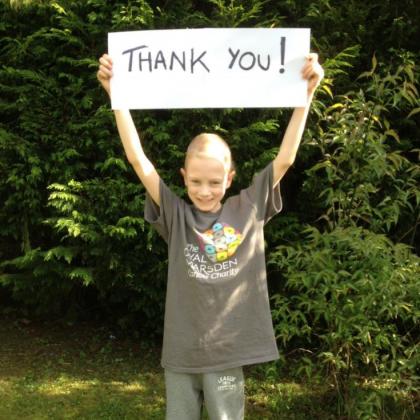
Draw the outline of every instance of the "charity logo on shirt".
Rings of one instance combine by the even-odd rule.
[[[199,235],[199,239],[201,248],[205,253],[208,259],[213,262],[217,262],[224,261],[234,255],[242,239],[242,235],[232,227],[226,224],[217,223],[212,226],[212,228]]]
[[[239,269],[237,268],[238,262],[236,258],[233,258],[238,248],[242,241],[242,234],[230,225],[223,223],[215,223],[211,228],[202,233],[196,231],[199,247],[189,243],[184,251],[187,263],[189,267],[189,274],[191,277],[207,279],[216,279],[236,275]]]

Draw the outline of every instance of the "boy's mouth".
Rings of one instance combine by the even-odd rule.
[[[196,207],[200,210],[207,211],[217,211],[213,208],[216,207],[220,207],[215,203],[215,199],[214,198],[208,199],[201,199],[197,198],[195,201],[195,203]]]

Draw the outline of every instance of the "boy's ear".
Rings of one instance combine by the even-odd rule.
[[[231,185],[234,177],[236,173],[234,170],[230,170],[228,174],[226,188],[229,188]]]
[[[180,172],[184,180],[185,186],[186,184],[186,173],[184,168],[182,168],[181,167]]]

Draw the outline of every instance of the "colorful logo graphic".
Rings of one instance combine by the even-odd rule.
[[[224,261],[234,255],[242,240],[242,234],[229,225],[220,223],[215,223],[212,228],[199,235],[201,248],[205,253],[208,259],[213,262],[217,262]]]

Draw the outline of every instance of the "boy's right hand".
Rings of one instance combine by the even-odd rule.
[[[111,58],[108,54],[104,54],[100,57],[99,62],[99,68],[97,73],[97,77],[103,87],[110,97],[110,80],[113,75],[112,70],[113,63]]]

